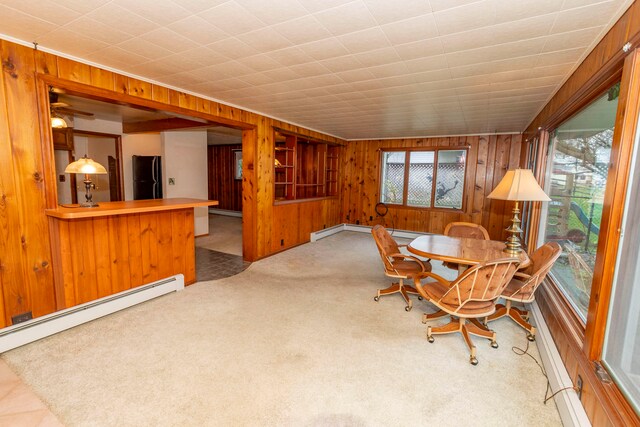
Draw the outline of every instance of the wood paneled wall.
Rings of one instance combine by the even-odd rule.
[[[242,181],[234,179],[234,150],[242,150],[242,145],[238,144],[236,145],[211,145],[207,147],[208,167],[208,196],[210,200],[216,200],[220,202],[217,208],[226,210],[237,211],[242,211]]]
[[[499,182],[508,169],[519,167],[521,143],[521,135],[504,134],[456,137],[385,140],[373,140],[349,142],[343,160],[344,168],[343,193],[343,222],[370,225],[381,223],[399,229],[425,232],[442,233],[447,224],[454,221],[465,221],[483,225],[489,232],[492,239],[501,240],[507,237],[504,229],[508,226],[513,206],[509,203],[485,198]],[[441,209],[425,209],[389,206],[388,213],[383,219],[376,214],[375,207],[380,200],[380,185],[381,165],[380,150],[386,148],[451,147],[465,147],[469,147],[466,175],[464,210],[451,212]]]
[[[62,266],[54,273],[62,276],[58,283],[65,283],[64,288],[57,288],[56,302],[58,309],[64,309],[159,280],[180,273],[184,274],[185,285],[196,281],[195,254],[192,250],[194,243],[193,225],[194,215],[193,208],[176,210],[67,220],[49,217],[49,224],[52,231],[54,265]]]
[[[52,260],[48,221],[43,209],[56,206],[55,171],[52,165],[51,131],[47,122],[46,92],[41,92],[44,83],[65,87],[79,93],[91,90],[96,98],[114,100],[211,120],[243,130],[243,252],[246,259],[253,260],[267,256],[285,247],[279,244],[284,238],[286,247],[309,241],[309,235],[300,231],[311,229],[319,224],[334,225],[339,218],[340,203],[333,200],[315,201],[312,215],[299,213],[307,207],[274,208],[274,127],[343,145],[345,141],[243,110],[40,51],[25,46],[2,40],[0,46],[2,69],[0,77],[0,287],[0,327],[12,324],[12,316],[31,311],[34,318],[54,311],[57,305],[53,283]]]

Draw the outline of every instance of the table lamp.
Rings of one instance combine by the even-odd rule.
[[[90,178],[89,174],[107,174],[106,169],[100,164],[89,158],[85,154],[82,158],[71,163],[65,168],[65,173],[85,174],[84,182],[86,190],[85,199],[87,200],[83,203],[79,203],[81,207],[87,207],[91,208],[100,206],[98,204],[93,202],[92,199],[91,188],[95,187]]]
[[[516,202],[513,210],[512,224],[506,230],[510,235],[507,240],[504,252],[514,256],[522,252],[522,248],[519,235],[523,231],[520,227],[521,220],[518,215],[520,214],[519,201],[549,201],[551,200],[538,184],[531,170],[527,169],[517,169],[508,171],[497,186],[487,197],[491,199],[514,201]]]

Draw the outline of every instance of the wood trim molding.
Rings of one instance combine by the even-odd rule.
[[[591,360],[597,360],[601,358],[614,277],[619,245],[632,157],[640,111],[640,49],[636,49],[625,60],[624,73],[622,78],[615,125],[614,142],[613,140],[601,224],[601,231],[606,230],[603,239],[599,239],[597,252],[598,256],[594,271],[593,284],[589,306],[585,346],[588,350],[588,355]]]

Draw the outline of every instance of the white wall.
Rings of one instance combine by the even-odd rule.
[[[149,133],[147,134],[125,134],[122,138],[122,161],[123,165],[124,195],[124,200],[133,200],[132,158],[133,155],[154,156],[163,156],[161,137],[160,133]],[[163,187],[164,197],[166,197],[166,191]],[[162,162],[166,161],[163,157]]]
[[[207,153],[207,134],[205,129],[197,131],[162,132],[163,160],[163,180],[164,194],[166,198],[187,197],[207,200],[208,196]],[[194,209],[195,229],[195,235],[209,234],[208,222],[208,209],[204,207],[198,207]],[[175,185],[169,185],[169,178],[175,179]]]
[[[73,126],[75,130],[81,130],[105,133],[121,135],[122,133],[122,123],[119,121],[111,121],[107,120],[86,118],[78,116],[74,118]]]
[[[69,152],[64,150],[55,150],[54,153],[55,158],[56,176],[58,199],[59,204],[72,204],[72,196],[70,183],[71,174],[64,174],[63,171],[69,163]],[[65,182],[60,182],[60,175],[65,175]]]

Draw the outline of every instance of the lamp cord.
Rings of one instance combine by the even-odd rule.
[[[517,355],[521,356],[526,355],[530,357],[537,364],[546,380],[546,386],[544,398],[543,403],[546,405],[548,401],[555,397],[558,394],[563,391],[572,389],[578,392],[578,388],[574,386],[565,387],[558,390],[549,395],[549,391],[553,391],[547,374],[544,368],[538,360],[532,355],[528,352],[530,343],[527,338],[525,350],[516,346],[512,346],[512,351]]]

